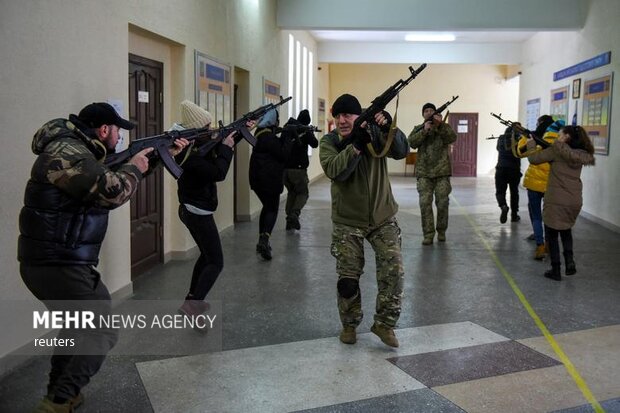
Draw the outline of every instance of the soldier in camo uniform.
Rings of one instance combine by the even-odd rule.
[[[443,122],[441,114],[436,114],[430,119],[436,109],[435,104],[427,103],[423,106],[422,113],[425,120],[424,127],[416,134],[417,125],[407,139],[412,149],[417,149],[416,173],[423,234],[422,245],[432,245],[436,229],[438,236],[438,241],[445,242],[448,223],[449,195],[451,191],[450,177],[452,172],[449,154],[449,146],[456,141],[457,135],[447,123]],[[435,225],[432,203],[434,196],[437,209],[437,221]]]
[[[79,300],[101,303],[94,314],[110,314],[110,294],[94,268],[98,263],[99,252],[107,227],[109,210],[120,206],[129,200],[149,166],[147,155],[153,148],[144,149],[113,172],[102,163],[107,152],[114,149],[119,138],[119,129],[132,129],[135,125],[119,116],[113,107],[106,103],[93,103],[83,108],[78,116],[70,115],[69,119],[55,119],[44,124],[34,136],[31,149],[37,156],[25,191],[24,204],[19,219],[18,257],[22,279],[30,291],[40,300],[44,301],[49,310],[66,311],[73,308]],[[118,332],[113,329],[83,330],[82,333],[63,329],[59,334],[59,338],[69,337],[75,340],[73,349],[57,347],[52,357],[47,394],[35,408],[34,412],[70,412],[83,401],[81,389],[100,368],[108,351],[116,344]],[[179,139],[171,153],[175,154],[189,143],[184,139]]]
[[[371,244],[376,256],[378,293],[376,300],[376,312],[371,330],[386,344],[393,347],[400,346],[393,331],[400,316],[404,273],[401,252],[401,232],[395,217],[398,207],[391,190],[385,158],[375,158],[367,153],[366,142],[370,141],[371,134],[384,144],[391,125],[391,118],[386,112],[378,113],[373,124],[359,130],[353,130],[354,121],[362,113],[359,101],[353,95],[345,94],[334,101],[332,115],[337,123],[337,129],[325,135],[320,142],[320,161],[325,174],[331,179],[332,211],[333,230],[331,252],[337,261],[337,296],[339,313],[343,327],[339,339],[344,343],[353,345],[356,341],[356,329],[363,317],[359,281],[364,265],[364,238]],[[394,140],[388,155],[395,159],[404,159],[408,150],[406,138],[402,131],[395,129]],[[353,144],[339,149],[337,144],[346,139],[352,139]]]

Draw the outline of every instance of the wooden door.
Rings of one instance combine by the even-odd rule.
[[[452,177],[477,177],[477,147],[478,125],[478,113],[450,113],[448,117],[448,122],[457,134],[457,139],[451,148]]]
[[[163,261],[163,173],[161,167],[157,167],[142,181],[130,204],[131,210],[131,275],[132,279]],[[130,140],[163,133],[163,115],[163,64],[149,59],[129,54],[129,117],[137,126],[130,132]]]

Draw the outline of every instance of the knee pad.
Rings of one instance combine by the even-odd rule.
[[[346,299],[350,299],[356,295],[359,289],[359,285],[358,280],[351,278],[342,278],[338,280],[337,286],[338,292],[340,296]]]

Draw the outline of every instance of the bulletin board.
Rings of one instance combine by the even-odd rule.
[[[562,120],[566,123],[568,123],[569,103],[569,87],[567,84],[566,86],[556,89],[551,90],[550,109],[549,113],[553,118],[555,120]]]
[[[231,123],[232,119],[231,94],[232,90],[231,83],[231,66],[217,61],[198,51],[195,51],[195,96],[196,104],[209,111],[213,117],[214,121],[221,121],[225,124]]]
[[[609,155],[610,123],[612,96],[613,72],[611,74],[591,80],[586,80],[584,84],[583,94],[582,125],[592,140],[596,154]]]

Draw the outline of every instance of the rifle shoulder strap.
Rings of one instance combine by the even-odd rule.
[[[390,149],[393,142],[397,127],[397,113],[399,100],[399,96],[397,96],[395,113],[393,119],[388,135],[386,142],[383,148],[379,154],[377,154],[371,142],[367,143],[367,148],[371,156],[375,158],[380,158],[385,157]]]

